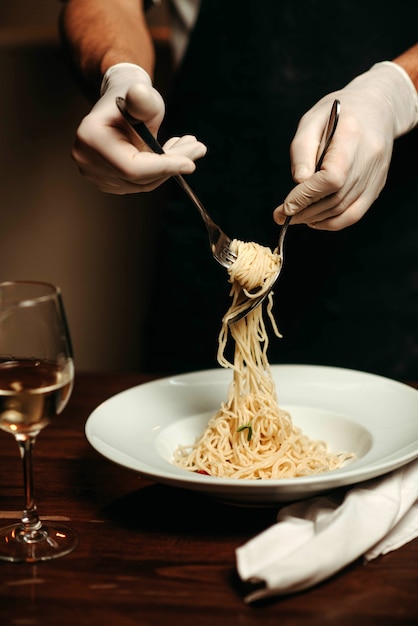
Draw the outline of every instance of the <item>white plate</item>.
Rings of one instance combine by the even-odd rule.
[[[272,369],[280,406],[290,411],[294,424],[312,438],[326,440],[333,451],[353,451],[357,458],[344,467],[315,476],[288,479],[252,480],[225,479],[202,475],[178,468],[171,463],[173,451],[178,444],[190,444],[203,431],[209,419],[225,400],[232,373],[221,368],[165,378],[131,388],[112,397],[97,407],[86,422],[86,436],[91,445],[106,458],[156,482],[202,492],[221,500],[238,504],[263,505],[300,499],[378,476],[397,468],[418,456],[418,391],[408,386],[386,378],[358,371],[328,367],[301,365],[276,365]]]

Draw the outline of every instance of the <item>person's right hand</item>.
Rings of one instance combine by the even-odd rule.
[[[113,65],[106,73],[102,84],[101,97],[81,123],[77,131],[72,155],[82,175],[95,184],[101,191],[119,195],[153,190],[174,175],[192,173],[196,167],[194,161],[206,155],[206,146],[190,135],[170,138],[163,147],[166,154],[160,155],[151,152],[145,144],[134,136],[116,105],[115,98],[119,96],[126,98],[126,104],[130,114],[147,125],[152,133],[156,136],[165,112],[164,102],[160,94],[153,87],[149,76],[141,67],[128,63]]]

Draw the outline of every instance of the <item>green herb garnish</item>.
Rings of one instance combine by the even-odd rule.
[[[247,429],[248,429],[247,440],[250,441],[252,437],[252,427],[251,423],[238,427],[237,432],[241,432]]]

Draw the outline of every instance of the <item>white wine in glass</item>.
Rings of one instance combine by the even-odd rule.
[[[33,492],[32,451],[38,433],[63,411],[72,392],[74,376],[74,367],[71,342],[60,290],[52,284],[34,281],[10,281],[0,283],[0,429],[13,435],[18,445],[23,466],[24,508],[20,522],[0,529],[0,559],[13,562],[23,561],[32,562],[49,560],[71,552],[78,544],[77,534],[67,527],[51,523],[43,524],[38,515]]]

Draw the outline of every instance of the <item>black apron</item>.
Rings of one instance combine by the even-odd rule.
[[[404,1],[395,3],[333,1],[332,12],[324,1],[234,0],[202,0],[199,16],[169,98],[161,139],[174,135],[194,134],[208,146],[207,156],[197,162],[197,171],[187,178],[217,222],[231,237],[275,247],[281,227],[273,222],[272,212],[293,186],[290,174],[289,146],[301,116],[325,94],[342,87],[377,61],[391,60],[416,42],[417,4]],[[288,229],[285,266],[275,289],[275,315],[284,339],[270,338],[269,359],[271,363],[316,363],[366,370],[401,379],[416,378],[418,371],[418,141],[416,132],[397,140],[389,180],[379,199],[359,223],[340,232],[320,232],[300,225]],[[159,264],[150,301],[152,308],[145,327],[143,366],[155,372],[181,372],[217,366],[216,356],[221,319],[230,303],[227,272],[211,256],[205,227],[196,209],[171,180],[165,185],[169,196],[164,211],[158,243]]]

